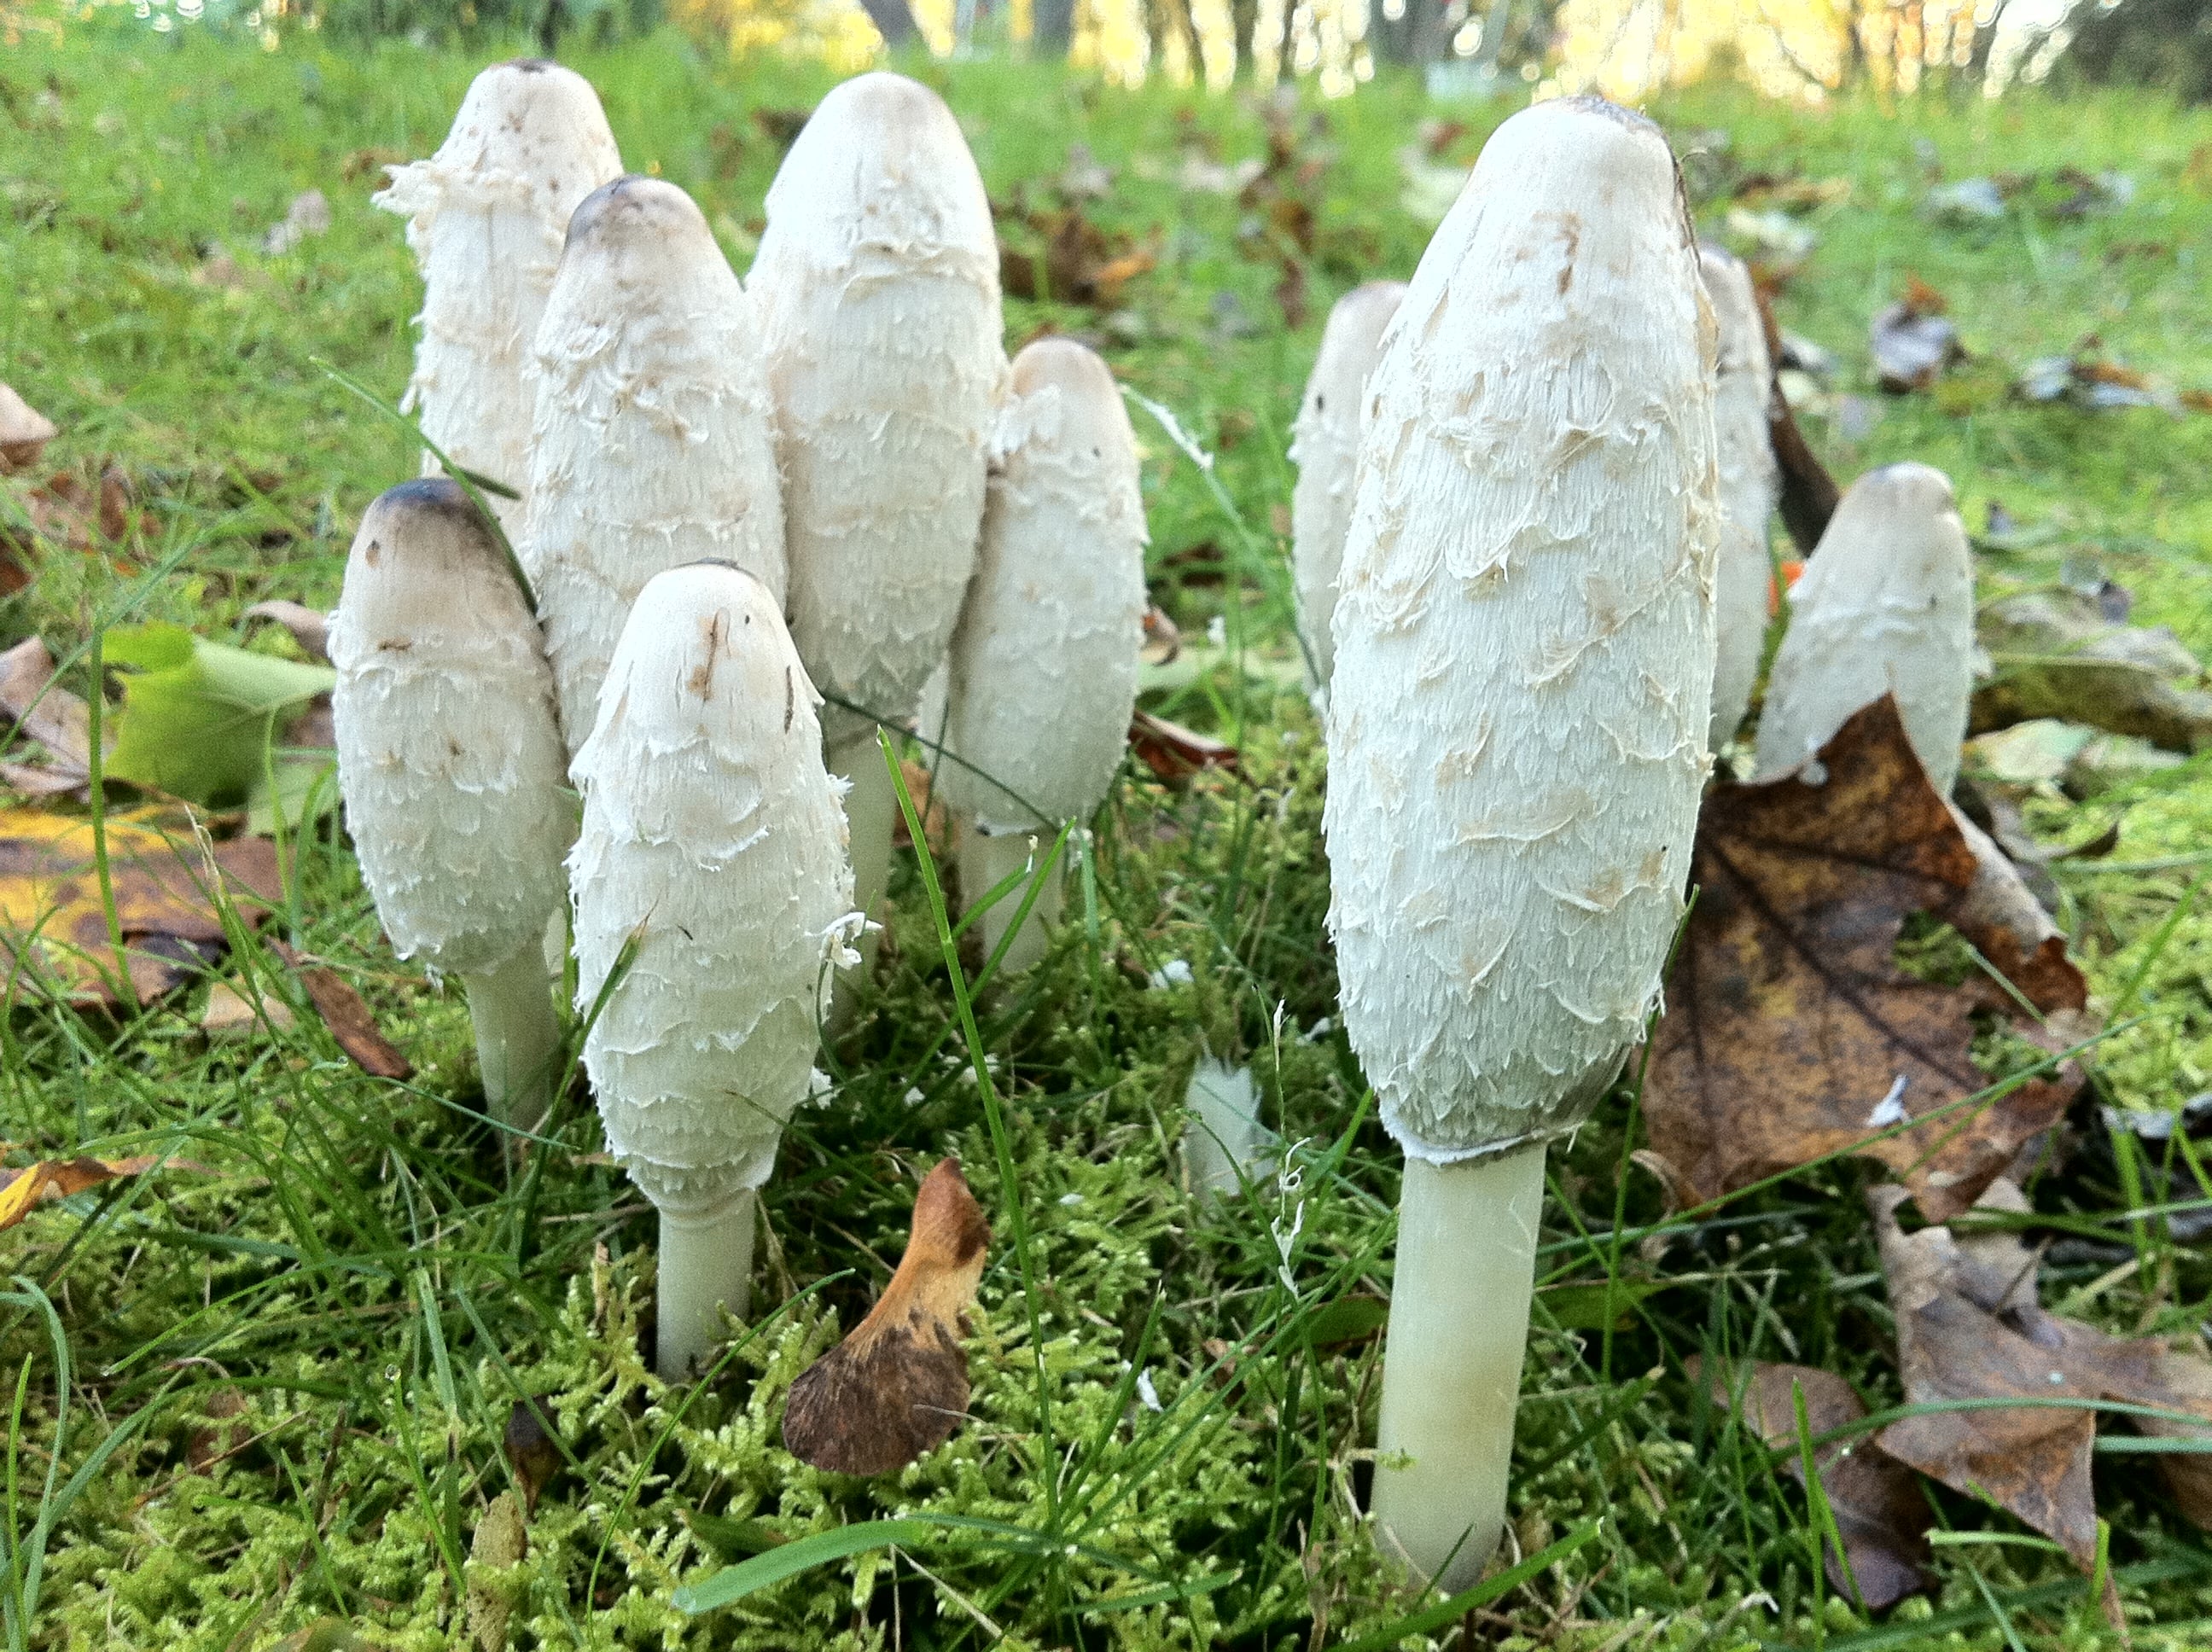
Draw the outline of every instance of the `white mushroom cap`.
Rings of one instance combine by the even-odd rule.
[[[1423,258],[1374,375],[1335,620],[1326,819],[1335,937],[1346,1027],[1390,1131],[1410,1155],[1443,1163],[1547,1139],[1571,1127],[1611,1083],[1652,1001],[1682,904],[1705,757],[1713,656],[1711,585],[1718,525],[1711,399],[1714,331],[1669,150],[1651,123],[1595,98],[1539,104],[1501,125]]]
[[[1768,414],[1774,375],[1749,270],[1729,252],[1708,246],[1699,249],[1703,279],[1716,318],[1718,341],[1714,408],[1721,503],[1725,522],[1716,576],[1717,661],[1708,745],[1717,751],[1734,735],[1749,706],[1765,636],[1772,572],[1767,531],[1780,495],[1780,472],[1769,435]]]
[[[674,184],[630,175],[601,186],[578,207],[538,337],[538,425],[521,556],[536,588],[571,751],[581,745],[595,720],[598,691],[633,603],[650,577],[668,568],[707,558],[731,561],[761,580],[780,607],[785,589],[784,522],[774,443],[773,417],[755,312],[695,203]]]
[[[945,802],[989,834],[1051,830],[1067,819],[1087,817],[1103,798],[1121,759],[1136,695],[1146,598],[1144,554],[1146,535],[1133,434],[1111,372],[1096,353],[1069,339],[1042,338],[1024,349],[1012,362],[1009,398],[1000,416],[977,566],[952,643],[945,744],[953,755],[938,770]]]
[[[33,463],[46,444],[58,433],[52,422],[31,406],[9,385],[0,382],[0,472]]]
[[[409,404],[419,413],[423,433],[461,465],[519,490],[526,483],[533,406],[530,353],[570,216],[586,194],[622,172],[621,159],[595,93],[582,76],[551,63],[526,59],[495,64],[475,77],[445,143],[431,158],[391,168],[391,181],[374,203],[407,218],[407,238],[424,276],[425,296]],[[520,507],[503,500],[494,506],[510,529],[522,521]]]
[[[600,694],[599,720],[572,769],[584,795],[583,829],[570,858],[580,1007],[590,1007],[633,933],[641,936],[632,965],[595,1022],[583,1054],[613,1152],[663,1212],[709,1209],[767,1179],[782,1123],[806,1092],[817,1039],[817,988],[849,928],[851,881],[838,786],[823,769],[815,695],[766,586],[731,565],[704,562],[665,572],[649,580],[635,605]]]
[[[934,92],[900,76],[877,71],[843,82],[822,100],[787,156],[767,198],[768,223],[747,284],[759,307],[778,416],[790,565],[789,613],[799,652],[823,691],[886,716],[903,716],[945,650],[973,566],[985,489],[986,447],[1005,371],[996,243],[982,183],[956,121]],[[824,716],[832,742],[842,744],[864,730],[866,721],[833,708]]]
[[[342,790],[364,878],[397,953],[443,974],[483,975],[540,940],[559,903],[570,817],[550,680],[536,624],[487,525],[459,484],[441,478],[410,482],[386,492],[366,511],[350,551],[340,602],[329,629],[329,655],[338,676],[331,696]]]
[[[1380,357],[1383,332],[1407,291],[1404,282],[1379,281],[1360,285],[1338,300],[1328,319],[1315,366],[1305,387],[1288,457],[1299,468],[1291,501],[1293,562],[1301,631],[1318,677],[1310,686],[1318,691],[1327,689],[1334,657],[1331,629],[1339,571],[1352,509],[1354,477],[1366,380]]]
[[[1929,466],[1906,462],[1861,477],[1846,492],[1792,592],[1791,620],[1774,662],[1757,740],[1758,770],[1769,777],[1793,769],[1822,748],[1852,714],[1887,693],[1893,693],[1908,737],[1933,785],[1946,796],[1955,781],[1971,698],[1974,631],[1972,558],[1948,477]]]

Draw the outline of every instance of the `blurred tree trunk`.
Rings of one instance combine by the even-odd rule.
[[[1031,50],[1038,57],[1064,58],[1072,45],[1075,8],[1074,0],[1033,0]]]
[[[2096,84],[2161,85],[2191,103],[2212,102],[2212,9],[2203,0],[2122,0],[2108,10],[2093,3],[2077,8],[2068,21],[2081,19],[2059,64],[2063,74]]]
[[[1236,64],[1238,71],[1248,76],[1255,57],[1255,42],[1260,0],[1231,0],[1230,13],[1235,43]]]
[[[890,48],[896,50],[911,42],[918,33],[908,0],[860,0],[864,9]]]

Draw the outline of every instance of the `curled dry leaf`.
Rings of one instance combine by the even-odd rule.
[[[1235,746],[1139,708],[1133,715],[1128,738],[1131,749],[1161,780],[1174,782],[1205,768],[1219,768],[1236,773],[1240,756]]]
[[[1913,276],[1904,295],[1878,313],[1870,324],[1870,341],[1880,389],[1895,395],[1927,389],[1946,369],[1966,358],[1955,326],[1944,313],[1948,305],[1942,295]]]
[[[1934,1586],[1927,1567],[1931,1512],[1910,1470],[1863,1435],[1816,1448],[1814,1463],[1844,1548],[1840,1557],[1832,1544],[1823,1549],[1831,1586],[1847,1596],[1855,1591],[1866,1607],[1878,1612]],[[1791,1478],[1802,1482],[1803,1464],[1796,1412],[1796,1392],[1802,1391],[1808,1430],[1814,1438],[1864,1418],[1868,1409],[1850,1385],[1838,1375],[1802,1365],[1762,1362],[1734,1371],[1717,1365],[1708,1372],[1694,1356],[1686,1368],[1693,1382],[1705,1377],[1713,1403],[1727,1405],[1767,1446],[1789,1454],[1780,1466]]]
[[[54,662],[41,638],[31,637],[0,654],[0,713],[15,730],[42,745],[50,756],[46,764],[0,763],[0,779],[25,795],[36,798],[60,796],[89,784],[89,710],[82,698],[56,685]]]
[[[2007,1007],[1995,987],[1918,981],[1897,969],[1893,952],[1907,916],[1926,911],[1955,925],[1991,959],[2008,956],[2006,937],[1978,924],[1966,901],[1981,869],[1948,803],[1934,791],[1911,751],[1893,701],[1886,696],[1850,720],[1812,764],[1771,783],[1717,787],[1700,819],[1692,879],[1698,891],[1659,1024],[1644,1100],[1654,1145],[1704,1201],[1837,1151],[1863,1152],[1892,1166],[1933,1220],[1962,1211],[2029,1139],[2057,1120],[2075,1087],[2063,1076],[2033,1081],[1971,1108],[1953,1106],[1988,1086],[1971,1060],[1975,1012]],[[2062,953],[2037,949],[2014,984],[2045,1012],[2081,1008],[2087,986]],[[1885,1128],[1912,1120],[1926,1122],[1876,1140]]]
[[[58,433],[52,422],[28,405],[11,386],[0,382],[0,474],[20,470],[36,462],[48,442]]]
[[[2195,685],[2203,677],[2201,664],[2170,629],[2129,627],[2107,619],[2094,595],[2059,591],[2015,596],[1991,604],[1977,616],[1977,641],[1990,657],[1994,674],[1976,687],[1971,725],[1977,734],[2038,718],[2052,718],[2142,738],[2166,750],[2187,753],[2212,745],[2212,694]]]
[[[0,811],[0,991],[89,1005],[118,1003],[106,916],[98,879],[92,826],[88,820],[22,809]],[[181,841],[161,830],[162,817],[152,811],[109,816],[105,829],[111,884],[132,990],[142,1002],[169,992],[222,951],[227,942],[205,858],[186,835]],[[242,837],[213,847],[213,875],[229,885],[239,917],[252,924],[283,896],[275,850],[266,840]]]
[[[1148,665],[1163,665],[1174,660],[1181,652],[1181,633],[1173,621],[1156,605],[1148,605],[1143,616],[1143,643],[1140,648],[1140,663]]]
[[[796,1457],[820,1469],[860,1475],[885,1474],[904,1466],[949,1438],[964,1414],[970,1389],[962,1345],[964,1311],[972,1303],[985,1260],[989,1228],[955,1160],[947,1158],[929,1172],[917,1193],[908,1245],[891,1280],[870,1315],[841,1344],[800,1374],[791,1388],[782,1429],[784,1443]]]
[[[258,603],[246,610],[243,618],[249,623],[266,621],[282,625],[311,660],[328,665],[327,635],[331,614],[290,600],[275,599]]]
[[[1786,355],[1785,343],[1767,295],[1759,292],[1757,298],[1771,361],[1776,364],[1776,380],[1769,397],[1769,440],[1781,471],[1782,489],[1778,507],[1792,543],[1808,556],[1817,544],[1840,501],[1840,489],[1798,427],[1790,402],[1780,388],[1779,375]]]
[[[502,1449],[526,1496],[525,1514],[533,1514],[544,1489],[561,1467],[562,1455],[549,1429],[543,1400],[532,1399],[514,1401],[503,1431]]]
[[[1000,243],[1000,282],[1006,297],[1073,303],[1103,310],[1117,308],[1127,283],[1156,267],[1159,250],[1153,240],[1140,244],[1126,234],[1106,231],[1092,222],[1079,209],[1025,210],[994,205],[994,215],[1000,223],[1024,226],[1043,250],[1033,253]]]
[[[282,941],[271,939],[269,946],[291,968],[334,1041],[357,1066],[371,1076],[404,1081],[414,1076],[410,1062],[383,1036],[369,1008],[356,991],[336,971],[315,963]]]
[[[65,1161],[40,1161],[23,1169],[5,1172],[8,1180],[0,1188],[0,1230],[18,1225],[43,1199],[59,1200],[118,1178],[140,1175],[158,1162],[150,1155],[114,1160],[82,1157]]]

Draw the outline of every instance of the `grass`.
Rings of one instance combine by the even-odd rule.
[[[766,1188],[759,1314],[711,1382],[666,1388],[641,1357],[653,1219],[601,1146],[580,1085],[517,1183],[480,1121],[465,1010],[390,957],[343,840],[324,829],[295,843],[290,898],[266,927],[343,970],[418,1066],[410,1084],[363,1077],[300,1002],[295,1030],[210,1048],[198,1031],[205,987],[110,1020],[16,1002],[0,1022],[0,1107],[23,1153],[156,1153],[164,1169],[75,1196],[8,1233],[5,1631],[13,1646],[249,1649],[337,1619],[372,1646],[453,1647],[495,1600],[514,1647],[1327,1647],[1395,1643],[1415,1604],[1387,1594],[1358,1512],[1376,1389],[1370,1299],[1386,1296],[1397,1162],[1332,1015],[1317,730],[1301,701],[1271,686],[1291,663],[1282,574],[1286,428],[1329,297],[1370,275],[1410,271],[1426,228],[1401,209],[1398,150],[1428,111],[1387,80],[1319,112],[1308,318],[1285,327],[1259,212],[1176,181],[1185,149],[1233,162],[1263,149],[1258,103],[981,62],[933,65],[1002,203],[1058,176],[1078,141],[1118,174],[1093,219],[1158,248],[1115,313],[1010,301],[1011,339],[1049,323],[1101,337],[1118,372],[1219,459],[1209,477],[1140,414],[1156,592],[1193,638],[1218,616],[1229,660],[1155,704],[1239,742],[1245,774],[1167,791],[1131,769],[1085,839],[1068,941],[1018,986],[971,998],[930,883],[907,864],[882,981]],[[52,556],[0,610],[0,643],[37,631],[64,653],[125,618],[174,620],[228,639],[261,597],[329,604],[361,507],[415,466],[406,439],[311,364],[322,356],[389,397],[405,381],[418,288],[396,223],[368,206],[378,166],[434,147],[477,60],[411,48],[155,33],[105,17],[27,36],[0,64],[0,374],[65,427],[50,458],[85,475],[121,465],[149,518],[114,557]],[[1850,186],[1808,217],[1820,241],[1781,304],[1784,325],[1830,347],[1864,406],[1810,430],[1838,473],[1910,456],[1956,476],[1971,523],[1998,499],[2049,548],[1984,558],[1988,592],[2051,580],[2068,554],[2130,586],[2140,616],[2212,650],[2212,418],[2011,404],[1991,363],[2065,351],[2081,337],[2185,388],[2212,385],[2203,334],[2212,121],[2139,98],[1784,110],[1723,86],[1686,90],[1657,110],[1682,145]],[[1625,1093],[1556,1153],[1512,1496],[1519,1552],[1597,1530],[1527,1583],[1405,1640],[1570,1649],[2118,1645],[2065,1562],[2024,1542],[1943,1546],[1941,1594],[1869,1624],[1816,1576],[1814,1515],[1773,1455],[1704,1405],[1681,1370],[1700,1351],[1825,1364],[1893,1405],[1890,1315],[1850,1166],[1825,1166],[1657,1236],[1662,1212]],[[778,1441],[783,1391],[888,1278],[919,1171],[956,1151],[998,1230],[974,1341],[975,1417],[950,1445],[895,1478],[858,1483],[796,1465]],[[2103,1099],[2158,1111],[2212,1084],[2212,935],[2181,867],[2063,875],[2075,941],[2101,998],[2143,1017],[2099,1054]],[[574,60],[601,88],[628,161],[691,189],[742,270],[779,149],[753,114],[811,104],[825,76],[781,59],[715,63],[667,36]],[[2129,1333],[2193,1326],[2212,1272],[2148,1206],[2203,1195],[2181,1166],[2085,1154],[2037,1197],[2106,1236],[2052,1254],[2046,1297]],[[2212,1559],[2141,1456],[2100,1457],[2097,1477],[2136,1645],[2191,1643],[2212,1619]],[[1288,1174],[1219,1210],[1189,1199],[1175,1155],[1184,1083],[1200,1051],[1253,1066]],[[1929,178],[2070,164],[2126,169],[2139,193],[2112,216],[1943,228],[1916,210]],[[1911,272],[1944,289],[1979,367],[1952,405],[1872,397],[1863,327]],[[2033,823],[2068,842],[2120,823],[2119,863],[2187,857],[2212,819],[2202,761],[2085,805],[2036,799]],[[511,1569],[471,1558],[488,1502],[516,1483],[501,1440],[526,1399],[555,1425],[560,1461]],[[674,1597],[761,1546],[821,1563],[696,1619]],[[330,234],[266,258],[258,235],[307,186],[331,196]],[[297,999],[284,969],[241,926],[221,975],[249,995]],[[880,1520],[882,1543],[840,1556],[775,1546]],[[1946,1527],[2011,1540],[2009,1520],[1932,1490]],[[1464,161],[1504,110],[1474,107],[1448,153]]]

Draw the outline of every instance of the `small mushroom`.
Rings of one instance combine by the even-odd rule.
[[[817,1468],[855,1475],[886,1474],[913,1461],[951,1436],[965,1414],[970,1391],[966,1356],[960,1344],[986,1260],[989,1228],[955,1160],[946,1158],[925,1177],[917,1193],[908,1247],[883,1295],[859,1327],[793,1382],[781,1430],[785,1444],[795,1456]]]
[[[823,768],[816,695],[767,586],[735,565],[707,561],[656,574],[638,596],[599,693],[598,720],[571,768],[585,799],[581,831],[569,859],[580,1011],[591,1009],[628,950],[629,965],[599,1010],[583,1052],[611,1151],[659,1213],[658,1369],[670,1381],[679,1378],[719,1336],[722,1308],[742,1318],[748,1306],[757,1190],[769,1176],[783,1123],[808,1090],[817,1040],[817,994],[830,966],[850,958],[851,884],[837,787]]]
[[[430,477],[390,489],[368,507],[352,545],[327,644],[337,677],[331,704],[341,787],[364,879],[398,955],[461,980],[469,998],[487,1103],[493,1118],[525,1130],[538,1125],[550,1105],[562,1036],[538,943],[561,901],[569,813],[551,682],[538,629],[487,521],[456,482]]]
[[[961,841],[962,892],[971,905],[1048,848],[1065,822],[1086,820],[1106,795],[1126,747],[1143,642],[1145,521],[1133,434],[1111,372],[1094,351],[1070,340],[1047,337],[1028,345],[1012,362],[1009,399],[1000,416],[975,574],[950,647],[951,678],[939,794],[970,823]],[[1061,906],[1063,865],[1048,872],[1028,919],[1009,944],[1000,968],[1010,974],[1028,968],[1042,955]],[[986,953],[996,951],[1022,902],[1013,892],[985,911],[981,921]]]
[[[1948,797],[1956,778],[1972,689],[1974,615],[1972,558],[1948,477],[1924,465],[1905,463],[1870,471],[1850,487],[1793,591],[1790,623],[1775,658],[1757,737],[1757,769],[1768,779],[1796,768],[1819,751],[1856,711],[1888,693],[1893,694],[1908,737],[1937,793]]]
[[[1389,1131],[1407,1153],[1383,1375],[1373,1506],[1382,1544],[1448,1594],[1479,1578],[1500,1536],[1549,1141],[1573,1128],[1612,1084],[1653,1003],[1682,908],[1705,755],[1714,648],[1711,588],[1719,519],[1712,412],[1714,331],[1673,159],[1656,125],[1597,97],[1540,103],[1498,127],[1420,263],[1373,376],[1335,617],[1325,824],[1345,1024]]]
[[[623,171],[619,155],[594,90],[582,76],[549,61],[522,59],[492,65],[473,80],[446,141],[431,158],[390,168],[390,183],[373,203],[403,216],[426,286],[415,370],[407,395],[425,434],[459,465],[520,492],[527,480],[533,409],[530,354],[572,213],[587,194]],[[493,507],[509,531],[519,529],[524,514],[519,502],[494,498]]]
[[[1758,301],[1747,267],[1723,249],[1707,246],[1700,249],[1702,276],[1718,328],[1714,408],[1723,528],[1715,583],[1717,659],[1708,744],[1716,753],[1733,737],[1747,711],[1763,654],[1773,571],[1767,531],[1780,495],[1781,477],[1768,430],[1773,374]]]
[[[872,917],[885,887],[897,799],[873,737],[877,720],[906,717],[947,647],[974,565],[986,486],[986,450],[1005,374],[997,244],[983,185],[957,122],[934,91],[899,75],[874,71],[843,82],[823,99],[788,152],[766,198],[767,224],[746,285],[758,307],[777,415],[787,525],[792,633],[810,674],[831,702],[823,715],[830,768],[853,783],[847,799],[859,906]]]
[[[35,463],[48,442],[58,434],[57,427],[49,419],[27,404],[11,386],[0,382],[0,475],[19,470]]]
[[[1328,318],[1315,367],[1306,385],[1288,457],[1299,470],[1291,500],[1293,561],[1301,640],[1306,655],[1310,690],[1318,704],[1326,692],[1333,657],[1331,624],[1340,568],[1351,515],[1365,383],[1380,357],[1384,331],[1407,290],[1404,282],[1376,280],[1356,288],[1336,301]]]
[[[728,560],[757,577],[780,606],[785,589],[785,533],[769,400],[754,311],[696,203],[674,184],[631,174],[600,186],[577,208],[538,336],[537,417],[526,526],[518,549],[536,590],[560,696],[563,730],[572,754],[592,731],[598,691],[633,603],[651,576],[702,558]]]

